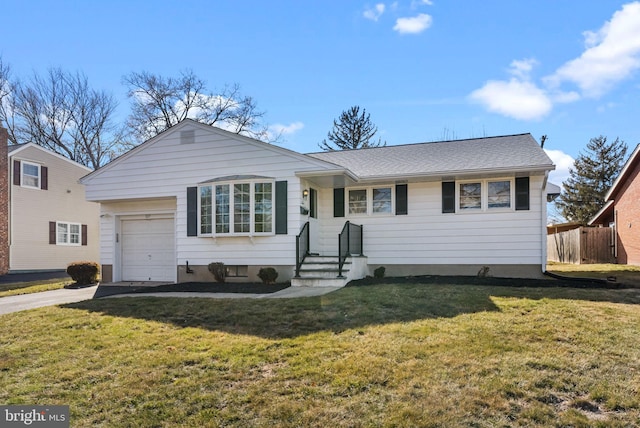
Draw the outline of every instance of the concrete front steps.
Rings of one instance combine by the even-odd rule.
[[[352,279],[364,277],[363,270],[363,262],[366,267],[366,257],[362,256],[354,257],[348,257],[343,266],[342,272],[342,276],[338,276],[339,270],[339,261],[338,256],[324,256],[310,255],[305,258],[300,270],[300,277],[295,277],[291,279],[291,286],[322,287],[343,287]]]

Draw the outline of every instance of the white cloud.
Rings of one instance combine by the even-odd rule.
[[[377,22],[381,15],[384,13],[385,9],[385,5],[383,3],[379,3],[374,6],[374,7],[367,9],[363,12],[363,16],[367,19]]]
[[[274,124],[269,127],[270,131],[276,134],[288,135],[293,134],[298,131],[304,128],[304,124],[301,122],[294,122],[288,125],[280,124]]]
[[[414,8],[426,5],[431,6],[434,4],[432,0],[412,0],[411,4],[411,8]]]
[[[599,97],[617,83],[628,77],[640,67],[640,3],[636,1],[623,6],[621,10],[615,12],[611,20],[607,22],[596,32],[588,31],[584,33],[586,49],[581,56],[566,63],[545,80],[550,86],[557,86],[566,81],[575,83],[582,91],[585,96],[592,97]]]
[[[402,34],[417,34],[422,32],[431,26],[432,22],[432,17],[427,14],[420,14],[414,17],[402,18],[398,18],[394,27],[392,28],[396,31]]]
[[[540,119],[549,113],[553,107],[552,102],[547,93],[530,81],[530,74],[537,61],[532,58],[521,60],[513,60],[508,71],[513,76],[509,81],[490,80],[482,87],[472,92],[470,96],[471,100],[478,102],[490,111],[521,120],[529,120]]]
[[[481,103],[490,111],[518,119],[526,120],[542,118],[552,110],[554,104],[575,102],[584,97],[598,97],[629,76],[640,67],[640,0],[625,5],[618,11],[596,32],[588,31],[584,33],[586,49],[581,56],[565,63],[552,74],[541,79],[541,86],[531,81],[531,71],[537,64],[536,59],[513,60],[508,71],[512,76],[510,80],[489,80],[483,87],[472,92],[470,96],[471,100]],[[580,92],[562,90],[561,85],[565,82],[572,82],[580,88]]]
[[[550,172],[549,181],[557,185],[562,187],[562,183],[568,179],[570,175],[569,169],[573,167],[575,161],[574,158],[560,150],[556,150],[544,149],[547,154],[551,159],[556,166],[555,170]]]
[[[282,136],[291,135],[304,128],[304,124],[301,122],[294,122],[288,125],[280,124],[274,124],[269,126],[266,135],[267,141],[273,141],[277,139]]]
[[[530,80],[530,74],[534,66],[535,66],[539,63],[533,58],[529,58],[522,60],[514,60],[510,65],[509,73],[521,80]]]
[[[472,92],[470,96],[471,99],[482,104],[490,111],[521,120],[531,120],[540,119],[549,113],[552,109],[552,105],[551,101],[544,91],[534,85],[533,83],[512,78],[510,81],[488,81],[483,87]]]

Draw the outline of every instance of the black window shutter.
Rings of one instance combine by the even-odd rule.
[[[408,190],[407,184],[400,184],[396,186],[396,191],[395,195],[396,199],[396,215],[408,215],[408,195],[407,188]]]
[[[87,225],[83,224],[82,226],[81,224],[81,233],[82,235],[81,240],[81,244],[82,246],[86,246],[88,245],[88,241],[87,230],[88,229]]]
[[[455,182],[442,182],[442,213],[455,213]]]
[[[515,179],[516,189],[516,210],[530,210],[530,181],[529,177],[518,177]]]
[[[275,234],[287,234],[288,230],[288,220],[287,216],[288,212],[288,190],[287,181],[276,181],[275,186]]]
[[[345,203],[344,198],[345,188],[334,188],[334,217],[345,217]]]
[[[44,190],[48,190],[48,167],[43,166],[42,165],[40,169],[41,175],[41,189]]]
[[[21,185],[21,162],[18,160],[14,160],[13,165],[14,165],[13,170],[13,184],[19,186]]]
[[[310,217],[313,218],[317,218],[317,192],[314,188],[310,188],[309,197],[309,201]]]
[[[55,221],[51,221],[50,223],[49,221],[49,244],[56,245],[56,223]]]
[[[188,187],[187,190],[187,236],[198,236],[197,211],[197,187]]]

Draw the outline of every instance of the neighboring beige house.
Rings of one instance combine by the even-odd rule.
[[[90,169],[53,152],[32,143],[8,146],[8,188],[9,210],[8,214],[9,272],[49,270],[64,270],[70,262],[82,260],[99,261],[99,204],[86,201],[84,187],[77,181],[83,176],[89,173]]]

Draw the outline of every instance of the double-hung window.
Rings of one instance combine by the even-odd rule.
[[[511,179],[482,180],[465,182],[459,182],[457,185],[457,206],[460,212],[467,212],[513,209],[513,187]],[[455,212],[449,209],[444,212]],[[445,196],[443,192],[443,201]]]
[[[364,189],[348,189],[348,212],[350,215],[385,214],[393,214],[393,193],[391,187],[375,187]]]
[[[76,223],[58,222],[56,224],[56,243],[59,245],[81,245],[81,225]]]
[[[22,167],[21,176],[21,185],[25,187],[35,188],[40,189],[40,174],[41,170],[40,165],[27,162],[24,161],[20,163]]]
[[[199,214],[200,235],[235,235],[272,234],[274,230],[274,183],[270,181],[245,181],[241,182],[213,183],[199,186]]]

